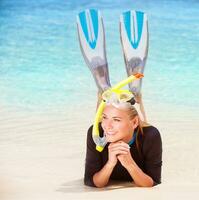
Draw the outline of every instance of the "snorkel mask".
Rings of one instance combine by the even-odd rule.
[[[143,77],[143,74],[138,74],[140,73],[133,75],[130,76],[126,79],[120,82],[113,87],[103,92],[102,96],[102,100],[97,110],[95,117],[95,119],[92,131],[92,136],[94,141],[96,145],[96,150],[100,152],[103,150],[107,142],[105,136],[101,137],[100,138],[99,131],[99,125],[103,111],[106,105],[110,103],[114,105],[119,104],[126,104],[126,102],[129,102],[131,105],[133,100],[134,101],[134,95],[128,90],[121,89],[121,88],[137,79],[139,79]],[[136,102],[132,103],[134,104]]]

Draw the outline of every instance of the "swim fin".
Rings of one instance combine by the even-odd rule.
[[[90,69],[92,73],[98,88],[101,93],[110,87],[111,87],[109,76],[107,59],[106,57],[105,40],[105,36],[103,22],[100,12],[94,9],[88,9],[81,12],[77,15],[77,27],[80,46],[82,53],[86,63]]]
[[[142,73],[143,75],[146,62],[148,51],[149,36],[148,31],[148,23],[147,16],[144,12],[138,11],[125,11],[127,12],[123,12],[120,16],[120,35],[122,46],[124,57],[126,68],[126,69],[128,76],[138,73]],[[142,79],[139,79],[129,84],[129,89],[133,92],[135,96],[137,96],[141,95],[141,91]]]

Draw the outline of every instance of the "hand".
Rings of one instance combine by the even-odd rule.
[[[127,155],[129,151],[129,145],[121,141],[117,141],[119,142],[110,143],[108,147],[108,155],[109,153],[108,158],[109,156],[108,161],[108,163],[113,166],[115,166],[117,163],[119,154],[120,155]]]
[[[121,142],[120,145],[121,145],[126,148],[126,149],[125,153],[119,153],[121,154],[117,155],[117,159],[119,160],[123,167],[127,168],[126,169],[131,165],[135,162],[134,161],[131,155],[129,145],[123,142]]]

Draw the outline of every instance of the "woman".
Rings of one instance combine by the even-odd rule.
[[[162,150],[162,145],[160,133],[156,128],[150,125],[145,125],[142,123],[134,106],[129,102],[118,103],[117,101],[106,103],[106,106],[103,112],[102,120],[100,128],[100,136],[106,135],[107,144],[102,152],[98,152],[95,148],[95,144],[92,138],[92,127],[89,128],[87,138],[87,142],[86,163],[85,168],[84,183],[89,186],[98,187],[103,187],[107,185],[110,179],[124,181],[133,181],[137,186],[144,187],[151,187],[157,184],[161,183]]]

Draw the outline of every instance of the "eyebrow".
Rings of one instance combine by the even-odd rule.
[[[114,119],[121,119],[123,118],[116,116],[111,117]],[[107,116],[105,113],[102,113],[102,115]]]
[[[114,119],[123,119],[120,117],[115,116],[115,117],[112,118]]]

